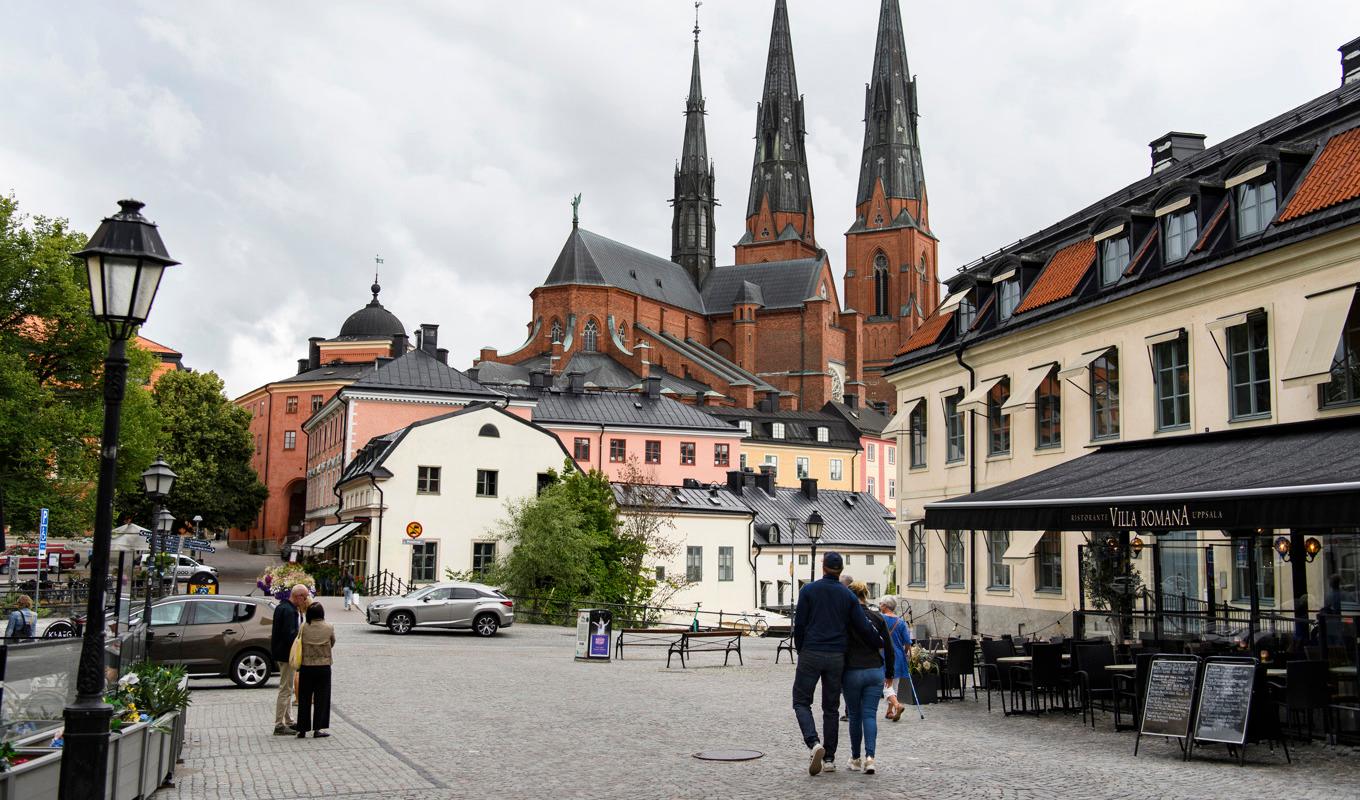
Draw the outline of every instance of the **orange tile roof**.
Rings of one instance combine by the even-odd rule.
[[[1336,135],[1330,139],[1279,218],[1280,222],[1292,220],[1346,201],[1360,197],[1360,126]]]
[[[1094,261],[1096,247],[1093,238],[1088,238],[1058,250],[1014,312],[1018,314],[1070,297]]]
[[[938,311],[926,320],[908,339],[896,355],[900,356],[917,349],[934,344],[944,329],[956,313],[952,310],[941,315]]]
[[[136,339],[136,343],[140,348],[149,352],[173,355],[182,355],[181,353],[151,340],[143,336],[138,335]]]

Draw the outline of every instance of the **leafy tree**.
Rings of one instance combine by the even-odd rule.
[[[85,266],[72,255],[87,241],[63,219],[25,216],[14,197],[0,197],[0,524],[10,521],[21,536],[36,532],[39,507],[51,509],[50,530],[61,535],[88,531],[92,526],[103,414],[102,364],[109,344],[104,329],[91,316]],[[152,355],[129,347],[130,369],[124,403],[118,482],[120,491],[136,491],[139,473],[149,464],[160,436],[159,418],[145,387],[154,359]]]
[[[164,426],[161,455],[178,475],[165,506],[180,519],[188,520],[199,514],[208,528],[247,527],[256,517],[268,494],[252,467],[253,440],[249,430],[250,412],[231,403],[223,393],[224,385],[217,373],[166,372],[154,386],[154,406]],[[140,518],[149,518],[150,502],[140,491],[122,496],[121,508]]]

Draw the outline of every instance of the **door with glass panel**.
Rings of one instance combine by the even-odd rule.
[[[1196,531],[1171,531],[1157,535],[1158,557],[1160,562],[1162,605],[1164,616],[1164,632],[1168,634],[1199,634],[1203,628],[1203,620],[1195,615],[1203,611],[1206,605],[1200,594],[1200,557]]]

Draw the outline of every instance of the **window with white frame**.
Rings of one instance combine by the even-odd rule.
[[[780,422],[771,423],[771,437],[777,439],[785,439],[785,424]]]
[[[1003,531],[988,531],[988,589],[1009,589],[1011,585],[1011,575],[1010,566],[1005,562],[1003,557],[1009,545],[1009,532]]]
[[[796,457],[796,465],[797,477],[801,479],[810,477],[809,466],[809,459],[806,457]]]
[[[730,546],[720,546],[718,549],[718,581],[734,581],[734,548]]]
[[[1230,409],[1233,420],[1269,416],[1271,412],[1271,389],[1267,318],[1263,313],[1248,318],[1243,324],[1228,328],[1226,334],[1227,342],[1230,391]]]
[[[838,481],[842,479],[843,475],[843,463],[842,459],[830,459],[830,479],[834,481]]]

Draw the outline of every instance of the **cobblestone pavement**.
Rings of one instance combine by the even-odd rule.
[[[444,798],[704,798],[833,796],[963,798],[1126,798],[1357,797],[1360,791],[1356,749],[1315,744],[1293,748],[1293,765],[1263,746],[1249,749],[1249,764],[1239,768],[1218,749],[1185,764],[1172,740],[1146,739],[1136,760],[1132,733],[1113,733],[1110,717],[1099,717],[1095,732],[1077,716],[1005,717],[971,700],[927,707],[925,722],[905,713],[900,723],[880,722],[877,776],[847,773],[848,739],[842,728],[841,772],[812,778],[805,773],[806,757],[790,708],[791,665],[774,663],[774,641],[746,640],[746,665],[723,668],[713,655],[698,655],[692,668],[665,670],[663,649],[643,650],[607,665],[573,662],[574,631],[520,624],[487,641],[462,632],[417,632],[402,639],[353,621],[336,608],[330,618],[337,623],[333,737],[319,741],[271,736],[274,690],[235,690],[220,682],[196,682],[185,756],[174,788],[157,792],[155,800],[342,798],[346,800],[434,800]],[[691,758],[695,750],[751,747],[766,757],[745,763],[710,763]]]

